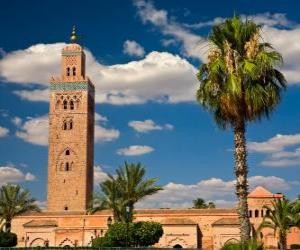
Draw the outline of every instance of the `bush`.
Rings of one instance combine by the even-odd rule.
[[[9,232],[0,232],[0,247],[13,247],[17,245],[17,235],[13,233]]]
[[[250,241],[242,243],[243,242],[231,243],[226,243],[222,248],[222,250],[263,250],[263,244],[254,240],[250,240]]]
[[[106,237],[99,237],[95,238],[92,242],[92,247],[97,248],[111,247],[112,244],[109,241]]]
[[[291,247],[291,249],[300,249],[300,245],[298,244],[292,244]]]
[[[161,237],[163,234],[163,230],[161,224],[156,222],[139,222],[135,224],[134,237],[138,243],[138,246],[149,246],[153,245],[158,242]]]
[[[160,223],[152,222],[144,222],[130,223],[116,222],[110,226],[107,232],[104,237],[99,237],[94,239],[92,243],[92,247],[124,247],[148,246],[153,245],[158,242],[163,233],[162,227]]]

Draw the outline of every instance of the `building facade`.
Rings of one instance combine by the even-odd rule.
[[[85,74],[85,55],[81,46],[76,43],[76,35],[74,30],[71,43],[62,50],[61,76],[51,78],[50,84],[49,143],[48,190],[48,205],[47,210],[37,213],[27,213],[12,219],[12,231],[18,235],[18,247],[55,246],[63,247],[68,246],[89,246],[95,237],[103,236],[107,230],[112,217],[112,212],[108,210],[98,212],[92,215],[87,215],[86,210],[92,197],[93,187],[94,116],[94,86]],[[219,249],[227,242],[239,240],[239,231],[238,216],[235,208],[230,209],[137,209],[134,215],[135,221],[153,221],[162,223],[164,233],[160,240],[154,247],[168,248],[179,247],[187,248]],[[280,194],[273,194],[261,187],[257,187],[248,197],[250,222],[257,228],[266,212],[262,205],[268,205],[274,199],[283,198]],[[266,247],[277,247],[277,238],[272,231],[264,230],[261,234]],[[293,228],[289,235],[288,244],[300,244],[300,233],[298,229]]]
[[[94,93],[94,86],[85,73],[85,55],[81,46],[75,43],[71,43],[64,48],[62,52],[61,65],[61,76],[57,77],[52,77],[50,81],[50,99],[49,122],[49,146],[48,169],[48,211],[85,211],[92,197],[93,188],[94,140],[94,112],[95,108]]]

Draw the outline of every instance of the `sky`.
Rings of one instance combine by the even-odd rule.
[[[59,74],[61,50],[67,43],[73,24],[77,27],[87,58],[87,73],[96,88],[95,163],[95,187],[126,161],[134,163],[140,162],[147,168],[147,177],[159,178],[158,184],[163,186],[164,190],[140,202],[138,207],[192,207],[192,200],[199,197],[215,202],[218,207],[230,207],[235,205],[234,184],[233,134],[231,130],[222,130],[217,127],[211,115],[196,102],[195,93],[200,84],[196,77],[198,67],[207,60],[207,38],[212,26],[235,14],[253,20],[262,26],[262,38],[271,43],[283,56],[284,64],[281,69],[289,84],[282,101],[271,117],[247,126],[247,140],[250,190],[259,185],[275,193],[282,192],[292,199],[300,193],[300,113],[298,108],[300,104],[300,21],[298,1],[251,0],[227,1],[187,1],[178,0],[168,1],[116,1],[77,1],[20,1],[13,0],[2,2],[0,20],[0,184],[17,183],[28,189],[41,205],[45,206],[47,186],[48,97],[49,78]]]

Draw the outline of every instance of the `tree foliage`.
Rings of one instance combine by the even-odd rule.
[[[281,65],[283,60],[280,54],[268,43],[264,42],[261,36],[261,27],[253,22],[248,20],[244,21],[238,16],[234,16],[221,23],[214,26],[209,36],[209,48],[207,62],[201,65],[199,69],[198,78],[201,83],[197,92],[197,99],[199,103],[213,115],[216,122],[221,128],[226,128],[230,127],[234,128],[235,158],[236,192],[238,200],[238,209],[240,224],[241,240],[246,241],[250,239],[250,222],[248,216],[248,207],[247,202],[248,186],[247,173],[248,175],[246,141],[245,133],[247,123],[258,120],[264,117],[268,117],[280,101],[282,96],[282,93],[286,86],[286,80],[282,74],[278,69]]]
[[[107,232],[104,237],[100,237],[93,240],[92,245],[94,247],[142,247],[154,245],[156,243],[157,243],[163,234],[163,230],[161,224],[154,222],[139,222],[135,223],[129,222],[130,223],[118,222],[114,222],[109,228]]]
[[[11,222],[14,217],[23,213],[30,211],[39,211],[39,209],[35,202],[36,200],[30,197],[30,194],[28,190],[24,190],[18,185],[7,184],[0,188],[0,216],[4,222],[4,231],[9,232],[11,228]]]
[[[114,220],[126,222],[127,221],[132,222],[133,218],[133,211],[135,203],[141,200],[147,196],[151,195],[163,189],[161,187],[156,185],[157,179],[153,178],[146,179],[145,177],[146,171],[144,166],[139,163],[135,164],[130,164],[125,161],[125,165],[116,170],[116,176],[109,175],[108,179],[102,183],[100,183],[101,193],[98,193],[94,201],[94,207],[89,211],[92,213],[99,210],[105,209],[105,208],[113,210]],[[126,207],[130,208],[129,209],[128,214],[126,211]]]
[[[0,247],[13,247],[17,245],[17,235],[13,233],[9,232],[5,232],[1,231],[0,234]]]
[[[274,199],[271,204],[271,206],[264,206],[270,213],[266,214],[259,228],[260,231],[263,228],[270,228],[274,230],[274,233],[278,233],[279,237],[279,248],[282,250],[287,250],[287,234],[289,229],[293,226],[299,227],[298,220],[299,216],[297,208],[298,205],[297,202],[290,201],[284,198],[282,199]]]
[[[211,209],[216,207],[214,203],[215,202],[209,201],[211,202],[206,203],[204,199],[200,198],[196,198],[198,199],[193,200],[193,208],[200,209]]]
[[[234,242],[226,243],[222,248],[222,250],[263,250],[263,245],[262,243],[255,240],[248,240],[250,241],[242,242]]]

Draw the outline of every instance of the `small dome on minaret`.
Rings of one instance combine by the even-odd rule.
[[[71,43],[76,43],[78,41],[78,37],[76,33],[76,27],[74,24],[70,38]]]

